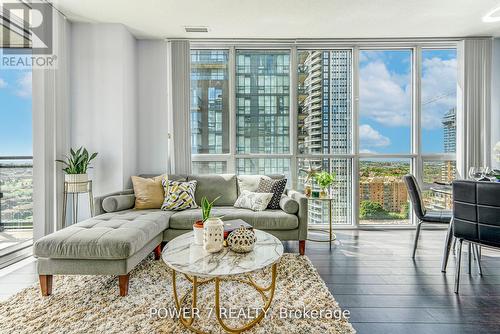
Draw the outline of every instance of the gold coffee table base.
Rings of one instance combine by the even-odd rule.
[[[263,319],[272,302],[275,292],[277,273],[277,263],[272,264],[272,276],[270,285],[266,287],[262,287],[255,282],[249,274],[246,279],[241,279],[228,277],[222,278],[218,277],[200,280],[195,276],[191,277],[185,274],[184,275],[187,280],[192,283],[192,289],[188,291],[179,299],[177,292],[176,281],[176,271],[172,269],[172,284],[175,303],[179,315],[179,319],[183,326],[196,333],[203,334],[207,333],[193,327],[195,317],[186,318],[181,310],[183,304],[188,296],[192,293],[192,300],[191,305],[192,309],[197,309],[197,292],[199,286],[213,282],[215,282],[215,311],[216,317],[220,325],[226,332],[233,333],[240,333],[253,327]],[[234,281],[252,286],[261,295],[264,305],[261,311],[255,319],[240,327],[231,327],[225,324],[220,311],[220,281]]]

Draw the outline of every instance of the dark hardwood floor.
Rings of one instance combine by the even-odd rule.
[[[423,230],[416,259],[412,260],[410,256],[415,231],[389,230],[386,231],[337,231],[338,239],[330,251],[327,243],[307,242],[306,253],[343,309],[348,309],[351,313],[350,321],[360,334],[386,334],[393,333],[414,334],[500,333],[500,253],[483,249],[483,277],[479,276],[474,262],[471,276],[467,270],[467,257],[464,253],[460,292],[458,296],[453,293],[455,257],[451,255],[447,274],[442,274],[440,270],[442,251],[446,230]],[[0,301],[6,298],[37,281],[36,262],[31,258],[11,266],[0,270]],[[291,252],[298,252],[298,242],[286,242],[285,249]]]
[[[342,308],[350,310],[351,314],[350,322],[360,334],[415,333],[437,334],[456,333],[500,333],[500,253],[484,249],[482,258],[483,276],[478,275],[477,264],[473,261],[472,274],[468,275],[467,254],[463,256],[460,294],[456,295],[453,291],[454,286],[455,256],[450,256],[447,273],[441,273],[441,259],[446,230],[423,230],[415,260],[410,257],[415,231],[401,230],[387,230],[385,231],[337,231],[338,239],[330,251],[328,243],[307,242],[306,253],[327,285],[333,295]],[[285,247],[287,251],[298,251],[297,243],[288,242]]]

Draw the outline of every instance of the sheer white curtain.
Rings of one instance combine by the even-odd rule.
[[[190,173],[191,169],[191,141],[190,108],[190,43],[186,40],[170,40],[168,44],[169,75],[168,114],[169,142],[168,153],[168,164],[167,171],[170,173]]]
[[[460,176],[466,178],[469,167],[474,166],[486,166],[491,164],[490,153],[490,110],[492,46],[492,38],[478,38],[476,39],[467,39],[459,43],[458,51],[459,71],[457,92],[458,108],[462,113],[462,117],[457,117],[457,138],[463,138],[462,145],[457,145],[457,151],[458,171]]]
[[[33,103],[33,203],[34,238],[35,240],[62,227],[61,217],[62,191],[64,176],[60,166],[56,166],[55,159],[61,157],[69,151],[69,106],[69,35],[70,23],[56,10],[52,8],[53,22],[53,53],[56,57],[56,66],[52,69],[32,69]]]

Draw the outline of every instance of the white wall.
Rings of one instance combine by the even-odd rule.
[[[500,169],[500,162],[496,161],[495,153],[493,150],[494,144],[500,141],[500,38],[496,38],[493,42],[492,72],[491,76],[492,80],[491,93],[491,134],[492,156],[492,164],[495,168]]]
[[[166,172],[167,162],[168,133],[167,124],[167,84],[168,80],[167,69],[167,42],[162,40],[138,40],[138,99],[139,103],[138,114],[138,144],[140,149],[138,151],[138,165],[140,173],[149,174],[160,174]]]
[[[137,153],[138,149],[137,110],[138,106],[137,91],[137,42],[124,26],[119,24],[105,24],[73,23],[71,31],[71,124],[71,145],[75,147],[84,146],[91,151],[100,152],[94,163],[94,169],[89,172],[93,180],[95,197],[96,196],[130,187],[130,176],[138,173]]]

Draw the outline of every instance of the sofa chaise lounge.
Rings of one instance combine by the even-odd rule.
[[[134,209],[135,198],[133,190],[126,190],[96,198],[96,211],[94,217],[70,226],[37,240],[34,245],[34,255],[38,260],[37,266],[42,296],[52,294],[52,275],[119,275],[119,289],[121,297],[127,295],[129,283],[129,272],[153,251],[156,259],[160,258],[162,244],[182,234],[192,230],[192,224],[202,216],[200,208],[181,211],[163,211],[159,209],[138,210]],[[233,174],[222,175],[167,175],[170,180],[197,180],[195,199],[198,204],[205,195],[210,201],[219,195],[211,214],[226,220],[239,218],[244,220],[255,228],[269,232],[282,240],[299,240],[299,253],[304,254],[307,235],[307,198],[297,191],[289,190],[281,198],[280,209],[255,212],[251,210],[232,207],[240,192],[241,182],[245,182],[246,186],[255,187],[261,176],[237,176]],[[269,178],[283,178],[282,175],[270,175]]]

